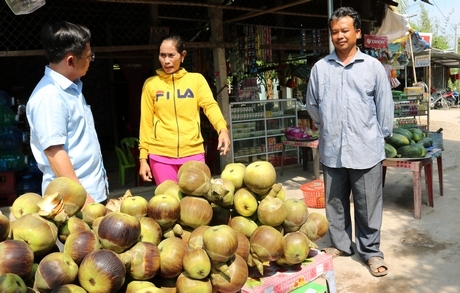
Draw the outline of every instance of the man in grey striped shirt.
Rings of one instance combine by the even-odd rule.
[[[335,51],[315,64],[311,73],[307,91],[307,110],[319,129],[319,151],[324,175],[326,199],[326,213],[329,223],[329,233],[332,246],[322,250],[335,256],[348,256],[354,253],[352,246],[352,222],[350,212],[350,193],[353,194],[356,248],[362,260],[367,264],[372,275],[383,276],[389,272],[383,254],[380,250],[380,232],[382,221],[382,168],[381,161],[385,159],[384,138],[391,135],[393,124],[393,117],[394,108],[390,84],[384,67],[378,60],[361,52],[356,45],[357,39],[361,38],[361,22],[359,14],[351,7],[343,7],[335,10],[328,22]]]

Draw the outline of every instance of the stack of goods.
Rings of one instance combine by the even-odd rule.
[[[289,127],[281,131],[284,133],[287,140],[300,140],[298,141],[307,140],[313,140],[318,139],[319,135],[319,131],[313,131],[312,129],[295,126],[296,127]]]
[[[22,169],[24,158],[22,154],[18,149],[22,146],[22,133],[15,125],[16,121],[14,112],[11,108],[14,99],[9,96],[9,94],[4,91],[0,90],[0,206],[10,206],[17,196],[15,189],[16,177],[14,172]]]
[[[23,133],[18,129],[17,124],[16,113],[11,108],[14,104],[14,98],[10,97],[6,92],[0,90],[0,157],[0,172],[14,172],[22,170],[24,163],[24,156],[21,151],[23,140]]]
[[[243,288],[248,280],[250,267],[265,276],[271,264],[299,270],[309,255],[311,248],[317,248],[315,242],[326,234],[329,222],[322,214],[310,212],[302,199],[285,198],[282,183],[276,183],[276,170],[269,162],[259,161],[246,165],[235,163],[227,165],[219,178],[212,178],[207,164],[197,161],[189,161],[178,170],[178,182],[169,180],[158,185],[151,200],[131,194],[128,190],[124,196],[118,199],[111,199],[107,205],[95,203],[85,205],[86,190],[66,177],[58,177],[49,184],[42,197],[33,193],[24,194],[16,199],[11,208],[12,218],[0,215],[0,276],[0,292],[5,292],[2,286],[14,286],[18,292],[25,292],[25,286],[33,287],[38,292],[151,292],[237,292]],[[64,246],[60,251],[56,246],[57,241]]]
[[[417,128],[411,128],[407,129],[401,128],[393,128],[393,136],[385,138],[385,150],[387,158],[424,158],[427,154],[427,152],[433,149],[433,141],[430,137],[426,137],[424,132]]]

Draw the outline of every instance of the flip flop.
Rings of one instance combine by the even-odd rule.
[[[371,257],[367,262],[370,272],[374,277],[380,277],[384,276],[388,274],[388,267],[382,257],[377,257],[373,256],[375,257]],[[380,268],[383,267],[386,269],[383,271],[378,271],[379,267]]]
[[[347,253],[345,252],[335,248],[336,247],[327,247],[320,250],[323,252],[325,252],[325,253],[330,255],[334,258],[338,256],[350,256],[354,254]]]

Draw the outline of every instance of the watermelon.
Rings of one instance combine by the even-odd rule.
[[[407,129],[401,128],[394,128],[393,131],[393,133],[396,133],[404,135],[409,141],[414,139],[413,138],[412,132]]]
[[[397,152],[396,148],[395,148],[391,145],[387,143],[385,143],[385,153],[387,158],[393,158],[397,156]]]
[[[424,148],[428,148],[432,146],[432,140],[427,138],[423,138],[423,139],[418,141],[417,144],[423,145]]]
[[[394,134],[390,137],[386,137],[385,140],[385,142],[391,145],[397,149],[403,146],[410,145],[411,142],[410,141],[407,137],[401,134],[396,133],[392,133]]]
[[[425,137],[424,132],[418,128],[410,128],[408,129],[412,134],[413,139],[416,143],[417,142],[421,140]]]
[[[423,158],[426,156],[427,152],[425,148],[422,145],[418,144],[413,144],[415,145],[409,145],[403,146],[397,149],[397,153],[399,154],[401,158]]]

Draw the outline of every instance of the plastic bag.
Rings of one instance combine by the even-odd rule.
[[[46,4],[45,0],[5,0],[5,1],[15,15],[18,15],[29,14],[33,12]]]

